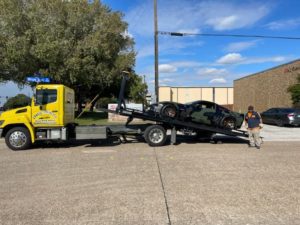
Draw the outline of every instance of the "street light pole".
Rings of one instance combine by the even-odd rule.
[[[158,29],[157,12],[157,0],[154,0],[154,38],[155,62],[155,99],[157,103],[159,100],[159,83],[158,60]]]

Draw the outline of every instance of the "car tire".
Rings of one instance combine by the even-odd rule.
[[[6,133],[5,138],[6,145],[12,150],[16,151],[17,150],[25,150],[29,148],[32,144],[31,137],[29,132],[27,128],[23,127],[16,127],[11,129]]]
[[[237,125],[236,127],[236,120],[234,118],[230,117],[227,117],[222,120],[222,125],[221,123],[222,128],[234,130],[232,129],[236,129]]]
[[[276,123],[277,126],[282,127],[284,126],[284,122],[282,120],[278,120]]]
[[[177,107],[175,105],[171,104],[168,104],[164,105],[161,109],[160,114],[162,118],[175,118],[177,115]]]
[[[144,133],[144,138],[146,142],[147,142],[149,146],[155,147],[162,146],[165,144],[167,138],[166,131],[161,125],[152,125],[148,127],[147,127]]]

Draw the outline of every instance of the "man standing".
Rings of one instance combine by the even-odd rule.
[[[245,119],[246,125],[248,125],[249,144],[249,147],[255,147],[258,149],[260,149],[261,141],[260,134],[260,130],[262,127],[262,120],[260,115],[258,112],[254,111],[254,107],[253,106],[249,106],[248,108],[248,112],[246,115]]]

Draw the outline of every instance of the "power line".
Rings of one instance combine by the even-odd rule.
[[[274,39],[278,39],[295,40],[300,40],[300,37],[279,36],[258,35],[252,35],[234,34],[225,34],[207,33],[188,33],[174,32],[162,31],[158,31],[158,33],[162,35],[179,36],[202,36],[221,37],[227,37],[246,38],[257,38]]]

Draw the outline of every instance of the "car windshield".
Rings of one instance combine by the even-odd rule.
[[[195,101],[191,102],[185,103],[185,105],[192,105],[198,103],[198,101]]]
[[[290,108],[283,108],[285,109],[281,109],[279,110],[285,113],[292,113],[296,111],[297,111],[297,110]]]

